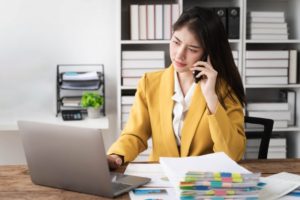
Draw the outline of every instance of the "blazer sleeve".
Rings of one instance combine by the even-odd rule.
[[[234,160],[239,161],[243,156],[245,151],[246,143],[246,139],[244,129],[244,116],[243,109],[237,98],[233,95],[235,102],[228,95],[225,99],[225,103],[227,110],[218,102],[216,113],[212,114],[208,114],[209,128],[211,133],[212,141],[213,139],[214,144],[213,148],[214,152],[218,152],[223,151]],[[207,109],[206,111],[208,113],[210,112]]]
[[[108,154],[116,154],[124,156],[124,162],[129,162],[134,160],[139,153],[147,149],[147,141],[151,134],[151,128],[145,92],[146,92],[146,74],[140,80],[138,86],[135,96],[134,103],[131,109],[130,113],[129,118],[120,136],[116,142],[108,149]]]

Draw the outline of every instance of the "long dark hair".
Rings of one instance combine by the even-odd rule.
[[[224,101],[225,98],[228,94],[232,100],[236,101],[232,95],[230,90],[232,90],[243,107],[245,103],[245,94],[242,82],[241,77],[235,64],[233,58],[232,53],[224,27],[221,21],[217,15],[209,9],[197,7],[193,7],[184,11],[178,19],[173,26],[174,31],[178,30],[185,26],[190,30],[201,43],[204,50],[209,56],[212,64],[214,68],[218,73],[216,84],[216,93],[221,104],[226,108]],[[220,89],[224,81],[229,85],[225,87],[225,93],[222,94]]]

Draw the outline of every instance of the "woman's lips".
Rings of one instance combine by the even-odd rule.
[[[176,66],[179,67],[185,67],[187,65],[184,63],[180,63],[182,62],[175,61]]]

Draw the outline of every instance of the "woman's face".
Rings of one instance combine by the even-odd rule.
[[[199,61],[202,56],[204,51],[200,43],[196,38],[192,32],[190,32],[186,26],[184,26],[180,29],[175,31],[172,36],[169,48],[170,52],[170,57],[173,65],[175,69],[178,73],[188,72],[192,73],[193,72],[189,70],[195,62]]]

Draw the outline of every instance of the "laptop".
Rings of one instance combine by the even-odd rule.
[[[81,128],[54,124],[29,121],[18,121],[18,125],[20,132],[28,166],[32,182],[36,184],[46,186],[64,189],[84,193],[107,197],[114,197],[147,183],[152,179],[142,177],[125,175],[117,173],[110,172],[106,156],[103,139],[100,130],[87,128]]]

